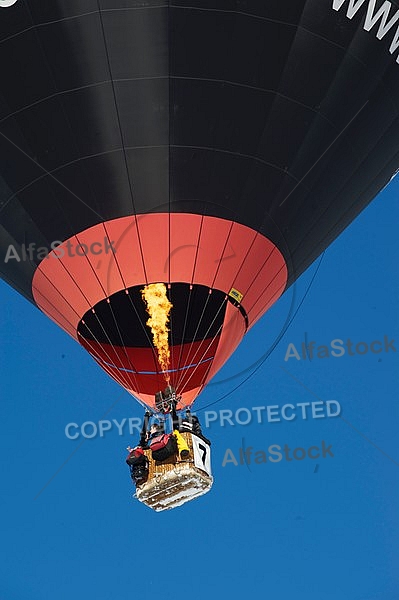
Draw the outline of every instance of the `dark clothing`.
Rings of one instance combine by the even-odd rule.
[[[191,415],[187,417],[185,417],[181,420],[180,427],[180,431],[188,431],[196,435],[202,435],[201,427],[198,419],[195,415]]]
[[[189,414],[189,416],[183,418],[179,425],[179,432],[189,432],[199,437],[209,445],[212,443],[203,435],[200,423],[198,418],[194,415]]]
[[[126,462],[129,466],[132,480],[137,484],[142,483],[147,480],[149,469],[149,462],[147,457],[143,454],[136,457],[133,452],[128,455]]]
[[[148,449],[148,426],[150,418],[151,415],[149,411],[146,411],[144,416],[142,430],[141,429],[140,440],[139,445],[144,449]]]
[[[152,453],[152,458],[156,461],[161,462],[167,459],[173,455],[177,453],[177,444],[176,439],[173,434],[162,434],[157,433],[156,435],[151,437],[148,443]],[[161,448],[154,450],[152,446],[151,442],[155,443],[156,439],[160,437],[160,435],[168,438],[166,444]]]
[[[145,436],[142,436],[141,435],[139,444],[142,449],[145,450],[149,448],[148,443]]]

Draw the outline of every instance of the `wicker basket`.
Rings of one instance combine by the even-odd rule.
[[[186,460],[181,460],[176,454],[165,461],[159,462],[153,460],[149,449],[144,452],[149,460],[149,474],[146,482],[137,486],[134,497],[156,511],[161,511],[177,507],[206,493],[211,489],[213,481],[212,476],[194,464],[194,454],[192,434],[187,432],[180,433],[186,441],[190,450],[190,457]]]

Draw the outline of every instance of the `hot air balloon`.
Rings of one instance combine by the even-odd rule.
[[[1,168],[0,199],[0,249],[2,277],[80,343],[112,378],[153,411],[156,393],[170,383],[179,398],[178,409],[189,406],[235,350],[247,331],[394,176],[399,166],[399,12],[393,3],[376,0],[269,0],[193,0],[189,7],[180,0],[170,4],[156,0],[53,0],[50,4],[21,0],[0,8],[0,48],[2,69],[0,119]],[[169,303],[167,362],[162,364],[149,327],[143,288],[163,283]]]

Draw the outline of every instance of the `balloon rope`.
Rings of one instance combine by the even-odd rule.
[[[233,229],[234,223],[232,221],[228,234],[226,238],[221,257],[219,261],[218,268],[214,276],[213,280],[212,285],[214,285],[220,267]],[[206,301],[204,306],[192,341],[187,356],[189,356],[202,320],[209,300],[210,294],[209,294]],[[258,235],[258,233],[256,232],[252,241],[250,247],[247,252],[243,258],[239,269],[232,281],[231,287],[233,287],[234,282],[238,274],[241,270]],[[184,379],[185,373],[182,373],[179,382],[180,385],[182,379]],[[212,342],[219,334],[223,325],[222,324]],[[212,326],[216,318],[215,317],[211,325]],[[198,349],[196,355],[201,347],[202,343]],[[186,387],[188,382],[186,382],[184,387]],[[200,241],[198,239],[198,247]],[[216,316],[219,314],[220,310],[219,310]],[[207,334],[210,329],[209,327]],[[265,263],[268,261],[266,259]]]
[[[309,284],[301,301],[292,317],[286,325],[282,330],[277,338],[265,355],[259,363],[251,373],[245,378],[235,387],[230,391],[225,394],[216,400],[196,410],[204,410],[209,407],[214,405],[219,402],[223,400],[232,394],[251,378],[259,369],[271,355],[291,325],[300,309],[308,294],[315,279],[320,267],[325,254],[325,250],[320,258],[320,260]]]
[[[196,329],[191,342],[186,356],[189,357],[191,353],[194,344],[202,319],[209,301],[210,294],[210,292],[207,296],[206,302],[205,303],[200,317],[198,321]],[[178,386],[182,377],[184,377],[184,372],[182,371],[176,384],[176,388]],[[182,346],[183,344],[184,337],[182,340]],[[179,367],[180,369],[180,364]]]
[[[91,309],[109,344],[114,351],[116,356],[118,356],[117,351],[102,323],[82,289],[67,267],[61,259],[59,259],[60,264],[77,288],[85,300],[88,306],[88,310]],[[94,275],[97,280],[105,298],[108,296],[88,256],[84,255]],[[132,364],[128,355],[123,345],[123,343],[117,322],[110,303],[109,304],[112,316],[119,334],[126,357],[132,368],[133,374],[136,370]],[[101,346],[101,341],[90,331],[91,334],[96,342]],[[59,293],[57,289],[47,276],[42,272],[46,278],[56,290]],[[106,351],[102,348],[109,359],[112,365],[114,362]],[[126,380],[130,388],[132,384],[128,378]],[[77,234],[74,235],[79,243],[79,238]],[[81,316],[74,310],[80,320]],[[113,255],[116,261],[115,253]],[[73,325],[72,329],[76,329]]]
[[[231,283],[232,288],[239,273],[243,267],[254,244],[256,239],[260,235],[256,232],[249,248],[242,260],[240,266]],[[251,284],[246,292],[247,293],[252,286],[255,280],[259,275],[270,259],[275,249],[274,247],[269,254],[260,268],[257,275]],[[219,262],[218,270],[223,260],[223,256],[227,247],[228,242],[231,235],[234,224],[233,222],[230,228],[229,233],[226,239],[221,258]],[[199,323],[200,323],[203,317],[207,304],[209,297],[208,297],[201,315]],[[182,379],[184,379],[185,374],[184,372],[178,383],[182,385]],[[217,336],[221,330],[223,326],[227,326],[227,324],[222,324],[218,331]],[[213,285],[215,281],[217,276],[217,271],[213,280]],[[186,387],[189,381],[186,381],[184,385]],[[193,343],[193,341],[190,347],[190,352]],[[198,326],[195,335],[197,333],[199,325]],[[193,372],[190,378],[191,378],[194,373]],[[198,349],[196,353],[198,355]],[[196,369],[198,367],[198,362]]]
[[[191,341],[189,349],[187,355],[189,357],[191,352],[204,315],[209,301],[210,295],[220,268],[223,258],[225,252],[230,238],[234,223],[233,221],[230,225],[228,234],[226,237],[224,245],[219,262],[210,287],[210,292],[208,295],[201,314],[199,320],[198,320],[196,329]],[[198,239],[196,256],[193,271],[192,280],[193,282],[197,258],[198,256],[198,251],[200,244],[200,240],[202,231],[202,227],[203,219],[202,221]],[[178,386],[182,378],[184,378],[185,374],[183,371],[179,379]],[[183,344],[184,336],[182,339],[182,346]],[[180,368],[180,360],[178,366]]]
[[[186,371],[182,371],[180,378],[176,387],[181,385],[181,389],[186,386],[191,379],[194,374],[199,367],[208,350],[218,336],[223,324],[218,328],[218,330],[212,338],[205,351],[202,355],[192,373],[187,381],[183,385],[183,381],[186,375]],[[197,356],[200,351],[203,344],[207,339],[208,334],[216,320],[220,312],[226,305],[227,300],[227,296],[226,296],[220,306],[208,328],[201,343],[198,347],[195,353],[192,358],[190,356],[190,362],[195,361]],[[189,353],[187,356],[189,357]]]
[[[107,302],[116,328],[120,339],[120,346],[132,370],[133,377],[136,378],[135,374],[136,370],[125,347],[119,326],[113,310],[111,302]],[[106,331],[103,325],[93,307],[91,307],[92,312],[95,316],[102,329],[116,356],[119,358],[117,348],[111,341],[110,337]],[[103,293],[104,299],[108,298],[108,295],[101,281],[88,256],[84,255]],[[115,253],[112,253],[120,275],[123,284],[126,290],[126,286],[121,273]],[[104,230],[106,233],[109,243],[111,243],[106,229],[104,225]],[[97,343],[102,347],[100,342],[95,338]],[[115,362],[114,360],[110,360],[111,364]],[[79,243],[78,235],[75,236]],[[83,293],[79,286],[78,286],[82,294]],[[69,274],[68,268],[65,268]],[[137,385],[137,380],[136,382],[135,388]]]
[[[37,290],[46,300],[55,311],[70,325],[72,330],[75,331],[76,329],[75,325],[61,313],[59,311],[57,307],[53,305],[54,304],[39,291],[41,290]],[[58,294],[60,293],[51,280],[47,276],[43,271],[42,274],[53,287]],[[101,344],[100,340],[96,338],[95,334],[91,331],[89,327],[86,325],[87,328],[94,339],[100,346]],[[64,298],[64,301],[68,304],[71,309],[77,316],[80,320],[79,314],[75,310],[71,304]],[[103,347],[103,350],[106,355],[111,363],[113,362],[111,357]],[[53,316],[52,317],[63,329],[62,323]],[[133,384],[126,378],[126,382],[129,387]],[[101,327],[102,327],[102,323],[98,319],[97,315],[94,313]],[[87,339],[84,340],[91,346]],[[95,356],[91,355],[97,362]],[[107,337],[107,334],[104,330],[104,332]],[[112,345],[111,341],[110,343],[111,347]]]
[[[158,363],[157,359],[157,355],[154,347],[152,339],[150,337],[148,330],[146,326],[139,317],[137,309],[129,293],[127,286],[117,259],[116,252],[113,252],[112,255],[119,273],[122,282],[125,290],[127,294],[130,304],[147,338],[150,347],[152,351],[155,368],[157,368]],[[108,239],[109,244],[111,244],[111,240],[106,227],[106,223],[103,223],[104,230]],[[124,346],[123,341],[121,336],[122,347]],[[105,297],[107,297],[105,290],[104,291]]]

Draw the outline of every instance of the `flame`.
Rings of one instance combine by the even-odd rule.
[[[150,327],[153,337],[153,342],[158,354],[158,361],[161,368],[164,373],[166,381],[169,385],[170,377],[167,372],[169,368],[170,358],[170,353],[168,339],[169,327],[168,329],[169,315],[170,311],[173,306],[167,297],[165,284],[160,283],[146,285],[141,291],[142,297],[146,304],[146,308],[147,312],[150,316],[146,323]]]

